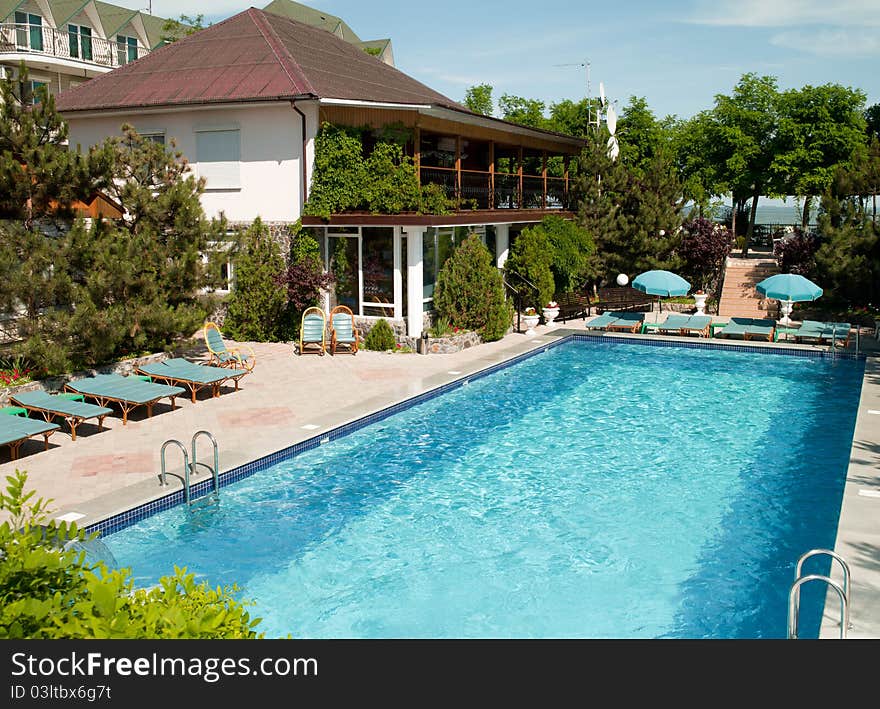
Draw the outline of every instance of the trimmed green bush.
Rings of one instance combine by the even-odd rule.
[[[365,338],[364,345],[368,350],[379,351],[393,350],[396,345],[396,339],[393,330],[388,322],[384,319],[379,319],[373,326],[367,334]]]
[[[493,266],[491,254],[476,234],[470,234],[445,262],[438,273],[434,294],[434,304],[438,314],[438,322],[447,321],[450,327],[476,331],[484,341],[494,341],[504,336],[512,320],[512,309],[506,298],[500,272]]]
[[[254,630],[260,619],[251,619],[243,603],[234,598],[238,590],[235,586],[210,588],[206,582],[196,583],[193,575],[184,568],[175,568],[173,575],[162,577],[152,589],[135,589],[130,569],[108,570],[102,561],[92,565],[73,543],[85,540],[84,534],[74,526],[47,520],[48,501],[33,499],[34,491],[25,492],[26,472],[16,470],[14,475],[7,476],[6,493],[0,493],[0,509],[11,517],[0,526],[0,639],[255,639],[265,637]]]
[[[539,226],[525,228],[516,239],[511,247],[510,256],[505,265],[512,286],[518,290],[523,300],[523,307],[532,306],[540,313],[542,307],[552,300],[555,289],[555,282],[551,267],[554,256],[554,250],[546,231]],[[534,289],[524,283],[522,279],[534,285]]]

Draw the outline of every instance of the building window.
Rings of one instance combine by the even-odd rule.
[[[16,28],[16,44],[19,49],[30,49],[36,51],[43,51],[42,19],[41,16],[23,12],[15,11],[14,16]]]
[[[234,283],[235,277],[233,261],[228,254],[232,245],[232,241],[208,241],[207,250],[201,254],[201,259],[206,269],[216,268],[218,276],[214,287],[203,288],[203,292],[210,293],[226,294],[234,290]]]
[[[138,57],[138,46],[136,37],[121,35],[117,35],[117,57],[119,66],[135,61]]]
[[[90,27],[72,24],[68,24],[68,32],[70,56],[73,58],[79,58],[90,61],[93,59],[92,48],[92,36]]]
[[[198,166],[198,175],[206,179],[206,189],[240,189],[240,129],[204,129],[196,131],[196,159]]]
[[[48,93],[48,82],[36,80],[30,80],[26,82],[19,82],[19,94],[23,104],[28,103],[34,105],[41,103],[44,95]]]
[[[363,269],[363,314],[394,318],[394,288],[393,227],[363,227],[362,231]]]
[[[452,253],[455,247],[456,239],[456,230],[452,227],[441,228],[431,227],[425,231],[423,238],[423,308],[426,312],[433,310],[433,297],[436,280],[440,269]]]
[[[156,143],[162,145],[166,145],[165,133],[157,131],[152,131],[148,132],[139,133],[144,140]]]

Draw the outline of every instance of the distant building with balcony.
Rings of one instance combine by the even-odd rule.
[[[43,84],[52,96],[140,58],[164,43],[162,38],[165,19],[144,12],[93,0],[0,0],[0,76],[16,76],[22,60],[27,68],[32,89]]]
[[[335,272],[340,263],[348,264],[347,278],[339,279],[325,305],[346,304],[362,319],[383,317],[396,323],[412,337],[418,337],[433,306],[433,289],[440,266],[467,234],[478,234],[501,267],[515,234],[549,214],[568,216],[569,161],[583,149],[584,140],[480,115],[327,31],[265,11],[252,8],[153,52],[142,59],[61,94],[57,106],[69,124],[69,144],[85,149],[119,133],[124,122],[161,143],[172,139],[207,186],[201,200],[208,216],[224,214],[230,222],[245,225],[257,219],[282,230],[301,219],[320,242],[327,269]],[[454,207],[441,214],[411,213],[388,214],[338,213],[325,218],[303,217],[315,161],[315,137],[324,122],[342,126],[381,128],[393,125],[406,131],[405,153],[411,157],[421,184],[438,184]]]

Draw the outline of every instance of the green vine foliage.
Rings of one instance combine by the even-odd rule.
[[[375,214],[423,213],[446,214],[452,210],[452,201],[448,199],[442,189],[435,185],[420,187],[413,159],[404,153],[403,147],[411,137],[409,130],[395,123],[375,132],[370,129],[339,126],[324,122],[315,138],[315,162],[309,198],[303,210],[304,215],[327,219],[333,214],[355,211],[365,211]],[[363,146],[374,140],[373,149],[367,152]]]
[[[503,337],[512,322],[512,309],[506,297],[500,272],[493,266],[491,254],[476,234],[470,234],[445,262],[438,274],[434,294],[434,304],[439,316],[438,322],[446,321],[450,327],[477,331],[483,341],[494,341]]]

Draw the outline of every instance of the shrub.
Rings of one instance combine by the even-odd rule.
[[[547,234],[551,247],[551,265],[556,293],[571,292],[580,287],[595,274],[593,261],[596,251],[595,244],[589,232],[572,221],[555,215],[544,217],[539,227]]]
[[[366,335],[364,345],[368,350],[379,351],[385,351],[394,349],[396,344],[396,339],[393,330],[388,322],[384,319],[379,319]]]
[[[733,245],[732,234],[728,228],[709,219],[697,217],[683,224],[683,234],[680,247],[680,254],[684,261],[683,270],[688,275],[698,288],[708,291],[712,289],[718,278],[725,259],[731,252]]]
[[[553,259],[553,250],[547,233],[540,226],[525,228],[516,239],[510,251],[510,256],[505,265],[505,269],[510,276],[509,280],[523,300],[523,306],[532,306],[539,309],[554,298],[555,283],[551,267]]]
[[[151,589],[135,589],[129,569],[108,570],[103,562],[88,563],[85,552],[76,550],[76,543],[87,539],[73,524],[46,522],[48,501],[33,499],[34,491],[25,492],[26,472],[16,470],[15,475],[7,476],[6,494],[0,493],[0,509],[11,517],[0,526],[0,639],[145,639],[149,638],[190,639],[252,639],[264,637],[253,630],[261,619],[251,619],[245,608],[250,604],[237,601],[234,595],[238,590],[235,586],[212,589],[205,582],[195,583],[194,575],[176,567],[173,575],[164,577]]]
[[[783,237],[774,244],[774,257],[783,272],[799,274],[809,278],[813,278],[816,270],[816,253],[820,245],[818,240],[813,234],[804,233],[800,228],[796,227],[791,235]]]
[[[449,327],[477,331],[485,342],[497,340],[504,336],[511,322],[512,312],[505,295],[501,273],[493,266],[491,254],[477,235],[471,233],[445,262],[438,273],[434,294],[434,304],[438,314],[438,323],[446,321]]]

